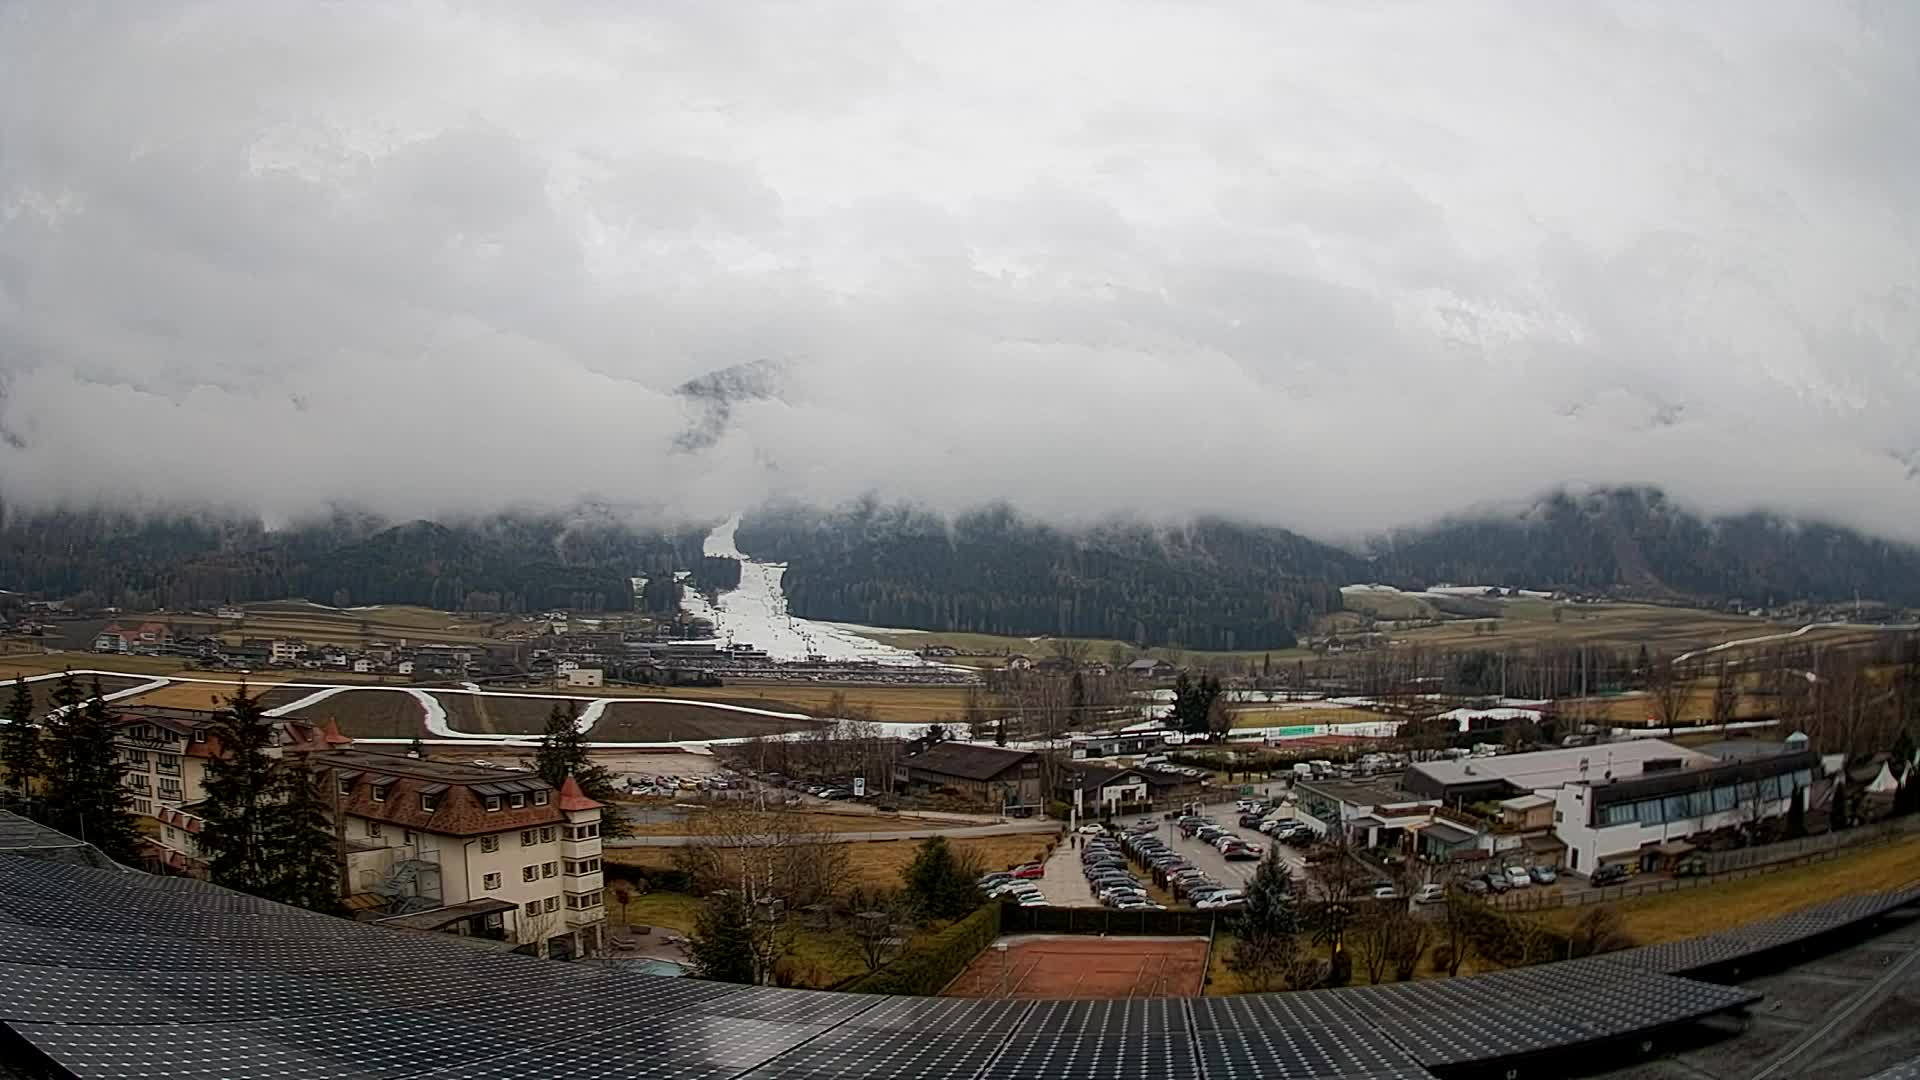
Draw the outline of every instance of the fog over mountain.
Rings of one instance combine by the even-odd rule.
[[[1654,484],[1708,513],[1767,508],[1920,541],[1920,64],[1920,8],[1910,3],[1100,3],[607,3],[602,0],[346,3],[16,0],[0,5],[0,490],[11,502],[222,503],[285,518],[341,502],[398,518],[599,501],[655,518],[712,519],[772,495],[830,505],[862,492],[953,510],[1001,499],[1051,521],[1221,512],[1339,539],[1570,485]]]

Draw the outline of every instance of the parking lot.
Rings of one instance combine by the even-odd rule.
[[[1069,840],[1057,846],[1047,861],[1044,878],[1037,883],[1050,905],[1064,907],[1100,907],[1082,870],[1081,848]]]

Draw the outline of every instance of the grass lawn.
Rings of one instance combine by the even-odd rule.
[[[1230,713],[1234,728],[1255,728],[1318,724],[1347,724],[1373,722],[1397,722],[1406,718],[1387,713],[1352,707],[1286,708],[1256,705],[1234,708]]]
[[[1897,888],[1920,879],[1920,837],[1913,837],[1828,861],[1731,882],[1621,902],[1613,905],[1622,917],[1623,928],[1639,944],[1653,944],[1714,933],[1780,915],[1840,897]],[[1536,915],[1544,924],[1568,930],[1585,908],[1564,908]]]
[[[903,840],[852,842],[848,845],[847,888],[898,888],[901,872],[913,858],[920,841]],[[1003,870],[1026,862],[1043,860],[1057,837],[1050,833],[1028,833],[1000,836],[950,839],[949,844],[958,852],[977,852],[985,871]],[[609,877],[618,877],[620,867],[644,871],[672,869],[672,847],[609,847],[603,851]]]
[[[868,971],[851,934],[839,929],[828,931],[797,927],[792,952],[787,960],[806,987],[825,988]],[[699,898],[682,893],[652,892],[635,897],[627,907],[624,917],[609,888],[606,894],[609,919],[613,925],[645,925],[686,934],[693,930],[702,902]],[[925,932],[912,935],[916,942]]]
[[[860,814],[825,812],[805,812],[804,823],[824,831],[843,832],[882,832],[905,831],[928,828],[933,824],[921,819],[903,817],[891,814]],[[629,826],[634,835],[661,835],[665,836],[692,835],[698,832],[696,822],[702,811],[692,809],[685,820],[637,823]]]

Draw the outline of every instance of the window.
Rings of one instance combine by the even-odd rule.
[[[538,916],[541,912],[541,905],[539,900],[529,901],[525,906],[525,911],[528,916]]]
[[[597,893],[574,894],[569,892],[566,897],[566,904],[568,908],[576,910],[588,910],[601,906],[603,898]]]
[[[537,865],[530,864],[523,867],[523,882],[532,882],[538,880],[538,875],[539,869]]]
[[[495,795],[485,796],[484,804],[486,812],[496,812],[502,809],[502,801],[500,796]]]
[[[159,791],[162,797],[170,796],[177,798],[182,795],[182,785],[178,779],[163,779],[159,783]]]
[[[541,876],[544,878],[550,878],[556,876],[557,872],[557,863],[550,861],[541,864]]]
[[[172,827],[164,827],[164,833],[165,839],[169,842],[173,842],[176,840],[175,831]]]
[[[537,791],[533,794],[533,801],[535,806],[544,806],[548,805],[549,799],[549,792],[543,790]]]
[[[379,822],[371,821],[366,821],[366,835],[371,838],[379,838],[382,834],[382,827]]]
[[[338,791],[340,795],[346,796],[351,794],[353,784],[351,780],[347,779],[342,779],[338,781]]]
[[[384,785],[377,785],[372,788],[372,801],[376,803],[382,803],[386,801],[387,787]]]
[[[584,825],[568,826],[565,835],[568,840],[575,841],[595,838],[599,836],[599,824]]]
[[[180,775],[180,759],[179,755],[155,754],[155,769],[163,775],[171,775],[176,776]]]
[[[501,874],[496,872],[483,875],[483,889],[488,890],[498,890],[501,886]]]
[[[509,806],[516,809],[522,808],[526,805],[524,794],[514,793],[509,796]]]
[[[152,804],[148,801],[139,801],[137,800],[131,803],[132,812],[141,815],[151,815],[152,811]]]
[[[420,797],[420,807],[423,812],[431,813],[435,811],[439,805],[440,797],[437,793],[429,795],[423,793]]]
[[[537,834],[535,830],[525,830],[520,833],[520,842],[522,847],[534,846],[537,841]]]
[[[589,859],[571,860],[565,860],[566,873],[574,876],[589,874],[597,872],[601,869],[601,861],[598,857]]]
[[[1564,812],[1560,810],[1556,809],[1555,814],[1555,820],[1556,824],[1563,823],[1564,821]]]
[[[1712,804],[1715,811],[1723,813],[1733,810],[1737,801],[1737,793],[1735,788],[1731,786],[1723,786],[1712,789]]]
[[[549,896],[544,899],[545,911],[550,913],[558,910],[559,906],[559,898],[556,896]]]
[[[499,838],[496,836],[483,836],[480,841],[480,848],[483,853],[493,853],[498,851],[499,847]]]
[[[550,826],[539,829],[539,838],[542,843],[552,842],[555,838],[555,828]]]
[[[125,755],[126,763],[133,766],[141,767],[145,767],[148,759],[146,751],[142,750],[126,750]]]
[[[194,730],[193,737],[194,743],[206,743],[208,740],[208,733],[205,729]]]

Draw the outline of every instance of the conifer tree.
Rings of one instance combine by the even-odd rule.
[[[587,796],[607,805],[601,823],[602,836],[617,838],[628,834],[625,819],[614,810],[615,786],[611,772],[591,759],[584,738],[579,732],[575,707],[570,703],[556,703],[550,712],[534,761],[534,771],[547,783],[557,790],[571,774]]]
[[[700,978],[716,981],[753,984],[756,980],[753,915],[739,893],[724,891],[711,896],[696,918],[694,932],[689,936],[688,949],[695,973]]]
[[[265,828],[265,845],[270,850],[275,876],[263,894],[270,899],[319,912],[337,914],[340,908],[342,876],[337,839],[326,802],[320,797],[313,772],[303,759],[282,761],[274,771],[276,803],[270,810]]]
[[[204,786],[207,794],[199,812],[204,824],[198,841],[215,883],[261,896],[271,889],[279,872],[271,844],[271,826],[278,812],[279,787],[269,752],[274,740],[272,727],[264,721],[258,698],[249,696],[243,685],[214,720],[210,737],[214,751],[206,766]]]
[[[0,727],[0,779],[23,795],[29,795],[31,781],[41,775],[43,768],[40,729],[34,719],[32,697],[24,676],[20,676],[15,682],[10,700],[3,714],[5,727]]]
[[[129,798],[121,784],[121,769],[113,739],[113,720],[96,681],[90,698],[80,690],[70,671],[59,680],[51,698],[44,749],[45,794],[42,818],[47,824],[93,845],[117,861],[132,861],[138,851],[138,838],[129,809]]]

